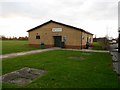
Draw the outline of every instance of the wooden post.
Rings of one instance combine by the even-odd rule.
[[[118,52],[120,55],[120,30],[117,32],[119,33],[118,40]]]
[[[118,3],[118,54],[119,52],[118,56],[120,53],[120,0]]]
[[[120,0],[118,3],[118,36],[119,34],[118,39],[118,73],[119,85],[120,83]],[[119,88],[120,88],[120,87],[119,86]]]

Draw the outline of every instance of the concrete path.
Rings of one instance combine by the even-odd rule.
[[[109,51],[96,50],[82,49],[83,50],[79,49],[64,49],[53,47],[55,48],[51,48],[45,49],[35,50],[23,52],[14,53],[2,55],[0,55],[0,59],[7,58],[11,58],[19,56],[31,54],[43,52],[54,50],[60,50],[58,49],[63,50],[67,50],[78,51],[91,52],[103,52],[108,53]]]
[[[112,57],[113,67],[115,72],[116,70],[116,73],[120,75],[120,61],[119,57],[120,59],[120,54],[118,52],[118,44],[113,44],[111,45],[110,46],[110,52]]]
[[[97,50],[85,49],[60,49],[63,50],[68,50],[77,51],[90,52],[98,52],[105,53],[109,53],[109,51],[101,50]]]
[[[31,54],[43,52],[54,50],[57,50],[61,48],[47,48],[49,49],[45,49],[35,50],[23,52],[14,53],[2,55],[0,55],[0,59],[7,58],[11,58],[19,56]]]

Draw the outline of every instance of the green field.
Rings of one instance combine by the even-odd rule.
[[[34,50],[36,50],[40,48],[36,48],[28,45],[28,41],[14,40],[2,40],[4,41],[0,41],[0,54],[7,54],[11,53],[20,52]],[[93,48],[91,49],[96,50],[104,50],[102,48],[102,44],[98,42],[94,42],[93,44]],[[1,47],[2,47],[2,48],[1,49]]]
[[[3,59],[2,63],[3,65],[3,74],[10,73],[8,72],[14,71],[20,69],[24,67],[28,67],[40,69],[43,69],[47,71],[47,73],[41,77],[37,79],[31,83],[25,86],[19,86],[11,84],[5,83],[3,83],[3,88],[116,88],[118,87],[117,76],[113,71],[112,68],[112,62],[111,57],[109,53],[90,53],[75,51],[71,51],[55,50],[57,51],[52,51],[34,54],[31,55],[19,56],[15,58]],[[81,57],[79,58],[69,58],[71,57]]]
[[[1,44],[0,45],[2,45],[2,52],[0,54],[7,54],[12,53],[25,51],[34,50],[38,49],[39,48],[32,47],[28,45],[28,41],[12,40],[2,40],[4,41],[0,41],[0,43],[3,43]]]

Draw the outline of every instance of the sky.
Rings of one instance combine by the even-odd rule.
[[[120,32],[120,0],[118,3],[118,26]]]
[[[28,34],[26,31],[37,26],[50,20],[53,20],[59,22],[76,27],[81,28],[85,30],[94,34],[94,37],[102,37],[107,36],[115,38],[119,37],[118,36],[118,1],[120,0],[0,0],[0,35],[4,35],[8,37],[11,36],[17,36],[15,37],[24,36],[28,36]]]

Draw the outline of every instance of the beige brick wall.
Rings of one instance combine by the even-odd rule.
[[[82,32],[82,45],[86,45],[87,39],[88,37],[88,42],[92,44],[93,42],[93,35],[85,33],[86,32]]]
[[[74,29],[63,25],[61,25],[54,23],[51,22],[51,23],[45,25],[35,30],[29,32],[29,44],[41,44],[39,43],[43,41],[46,45],[54,45],[54,40],[53,36],[62,36],[62,39],[65,35],[67,38],[67,40],[65,44],[67,45],[80,46],[81,44],[81,31],[77,30]],[[52,28],[62,28],[62,32],[52,32]],[[86,40],[85,42],[86,39],[85,39],[87,35],[88,34],[84,33],[85,34],[85,38],[83,40],[82,38],[82,43],[85,44],[86,44]],[[37,32],[40,36],[40,39],[36,39],[36,36]],[[92,37],[92,35],[89,36]]]

